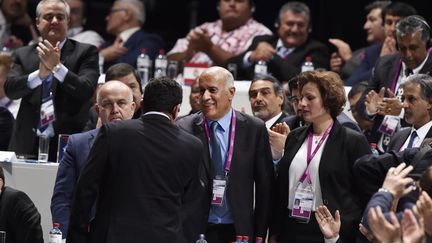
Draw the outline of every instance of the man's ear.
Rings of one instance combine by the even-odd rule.
[[[177,118],[180,111],[181,104],[179,104],[174,107],[173,108],[171,112],[172,119],[172,123],[173,121],[174,123]]]
[[[233,86],[228,89],[230,94],[230,100],[232,100],[235,94],[236,88]]]

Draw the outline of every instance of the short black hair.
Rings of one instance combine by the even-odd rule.
[[[174,80],[170,78],[166,77],[161,77],[159,78],[151,79],[146,86],[144,91],[143,102],[143,111],[144,113],[152,111],[163,112],[171,112],[175,106],[182,103],[182,87]]]
[[[383,26],[384,24],[386,14],[387,15],[397,16],[402,18],[408,16],[417,14],[417,13],[416,9],[412,6],[406,3],[402,2],[392,2],[384,8],[382,10],[381,14],[383,22]]]
[[[273,76],[269,74],[256,74],[251,82],[251,84],[255,82],[255,81],[262,80],[268,81],[272,83],[273,83],[274,88],[274,92],[276,93],[283,92],[283,90],[281,84],[279,80]]]
[[[362,81],[360,82],[355,84],[350,90],[348,94],[348,99],[352,99],[355,96],[360,93],[363,94],[366,89],[367,89],[368,85],[368,81]]]
[[[132,73],[136,79],[138,83],[140,90],[140,91],[142,95],[142,90],[141,79],[138,73],[134,67],[129,64],[125,63],[119,63],[114,65],[107,69],[105,78],[105,82],[106,82],[120,78],[124,77]]]

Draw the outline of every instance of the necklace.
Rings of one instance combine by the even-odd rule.
[[[316,144],[321,140],[322,136],[323,135],[313,135],[313,140],[314,144]]]

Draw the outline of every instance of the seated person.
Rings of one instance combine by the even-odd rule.
[[[297,2],[289,2],[282,6],[279,12],[278,22],[276,23],[277,31],[277,35],[264,35],[255,37],[252,43],[246,51],[239,55],[229,59],[226,63],[233,63],[237,64],[238,70],[238,80],[242,79],[251,80],[254,76],[254,64],[260,60],[267,61],[268,72],[282,82],[285,82],[300,73],[302,64],[308,56],[310,57],[315,69],[320,68],[328,69],[330,55],[327,46],[308,37],[311,30],[311,19],[309,7],[303,3]]]
[[[220,19],[213,22],[203,24],[190,31],[186,38],[178,39],[173,49],[168,52],[168,59],[184,62],[199,63],[205,63],[209,65],[222,65],[229,58],[242,52],[247,49],[254,37],[258,35],[268,35],[272,33],[268,28],[254,20],[252,16],[255,9],[253,4],[253,0],[238,0],[234,1],[228,0],[219,0],[217,8]]]
[[[0,231],[6,231],[6,242],[21,243],[44,243],[41,225],[41,217],[37,209],[29,197],[24,192],[5,186],[5,176],[2,168],[0,165]]]

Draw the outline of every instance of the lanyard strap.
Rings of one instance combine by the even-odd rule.
[[[234,144],[236,128],[236,115],[233,109],[232,114],[230,129],[229,135],[230,134],[229,144],[228,155],[225,164],[225,174],[227,175],[229,173],[231,165],[234,148]],[[208,124],[208,120],[205,116],[204,118],[204,125],[206,136],[208,140],[209,145],[210,143],[210,130]]]
[[[306,178],[309,184],[312,184],[309,171],[309,166],[312,160],[323,143],[328,136],[333,126],[333,121],[326,130],[319,142],[312,153],[311,152],[312,148],[312,144],[313,136],[312,131],[309,131],[308,135],[307,152],[307,166],[301,178],[300,177],[300,181],[302,184]]]

